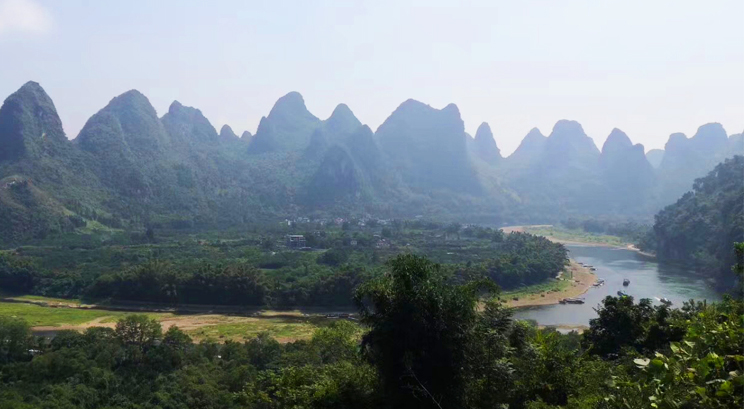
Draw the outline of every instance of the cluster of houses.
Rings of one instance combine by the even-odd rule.
[[[281,223],[290,227],[299,224],[314,224],[322,226],[331,225],[340,226],[347,222],[354,223],[360,227],[364,227],[372,221],[376,221],[377,225],[384,226],[389,225],[392,221],[389,219],[378,219],[374,218],[369,215],[362,216],[364,217],[353,219],[348,219],[339,217],[330,219],[313,219],[306,217],[301,217],[287,218]]]
[[[310,250],[310,246],[308,248],[306,239],[304,235],[285,235],[285,245],[288,249],[299,250]],[[376,234],[373,236],[374,240],[374,247],[378,249],[389,249],[392,245],[389,239],[383,238],[379,235]],[[350,239],[348,243],[350,246],[355,247],[358,245],[358,240],[354,239]]]
[[[291,249],[295,249],[299,250],[307,248],[306,241],[304,235],[286,235],[285,240],[286,247]]]
[[[375,244],[375,248],[380,249],[388,249],[391,247],[391,243],[388,239],[382,238],[378,238],[376,243]]]

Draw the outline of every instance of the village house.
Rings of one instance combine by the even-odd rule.
[[[286,247],[293,249],[300,249],[306,247],[306,240],[304,236],[305,235],[287,235],[286,238]]]

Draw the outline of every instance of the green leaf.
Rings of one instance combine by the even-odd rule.
[[[650,360],[646,358],[638,358],[633,360],[633,362],[640,367],[645,367],[649,364]]]

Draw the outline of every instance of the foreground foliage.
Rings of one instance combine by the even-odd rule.
[[[282,345],[264,333],[244,343],[195,342],[175,326],[164,331],[157,322],[141,315],[123,317],[114,328],[91,328],[82,333],[61,330],[53,339],[34,338],[23,320],[0,316],[0,408],[487,408],[501,407],[538,409],[735,408],[744,404],[744,305],[740,298],[726,297],[720,304],[689,303],[677,311],[668,305],[650,306],[647,300],[608,297],[598,309],[599,317],[583,336],[574,332],[564,335],[550,329],[539,330],[525,322],[513,321],[509,310],[488,298],[490,284],[458,284],[451,273],[423,258],[404,254],[390,261],[386,273],[360,287],[356,294],[363,326],[342,320],[316,331],[312,339]]]

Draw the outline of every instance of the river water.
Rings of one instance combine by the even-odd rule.
[[[626,249],[594,246],[567,245],[570,258],[595,267],[598,279],[605,279],[605,285],[598,287],[592,287],[582,296],[586,304],[547,305],[516,310],[514,315],[516,319],[535,320],[540,325],[576,327],[589,325],[589,320],[598,316],[594,310],[607,295],[617,296],[619,290],[633,297],[636,302],[642,298],[650,298],[656,305],[660,298],[666,298],[673,302],[673,307],[681,307],[683,302],[691,299],[700,300],[717,301],[721,299],[721,295],[715,292],[711,283],[695,272],[681,267],[659,263],[654,258]],[[630,280],[629,286],[625,287],[621,284],[625,278]]]

